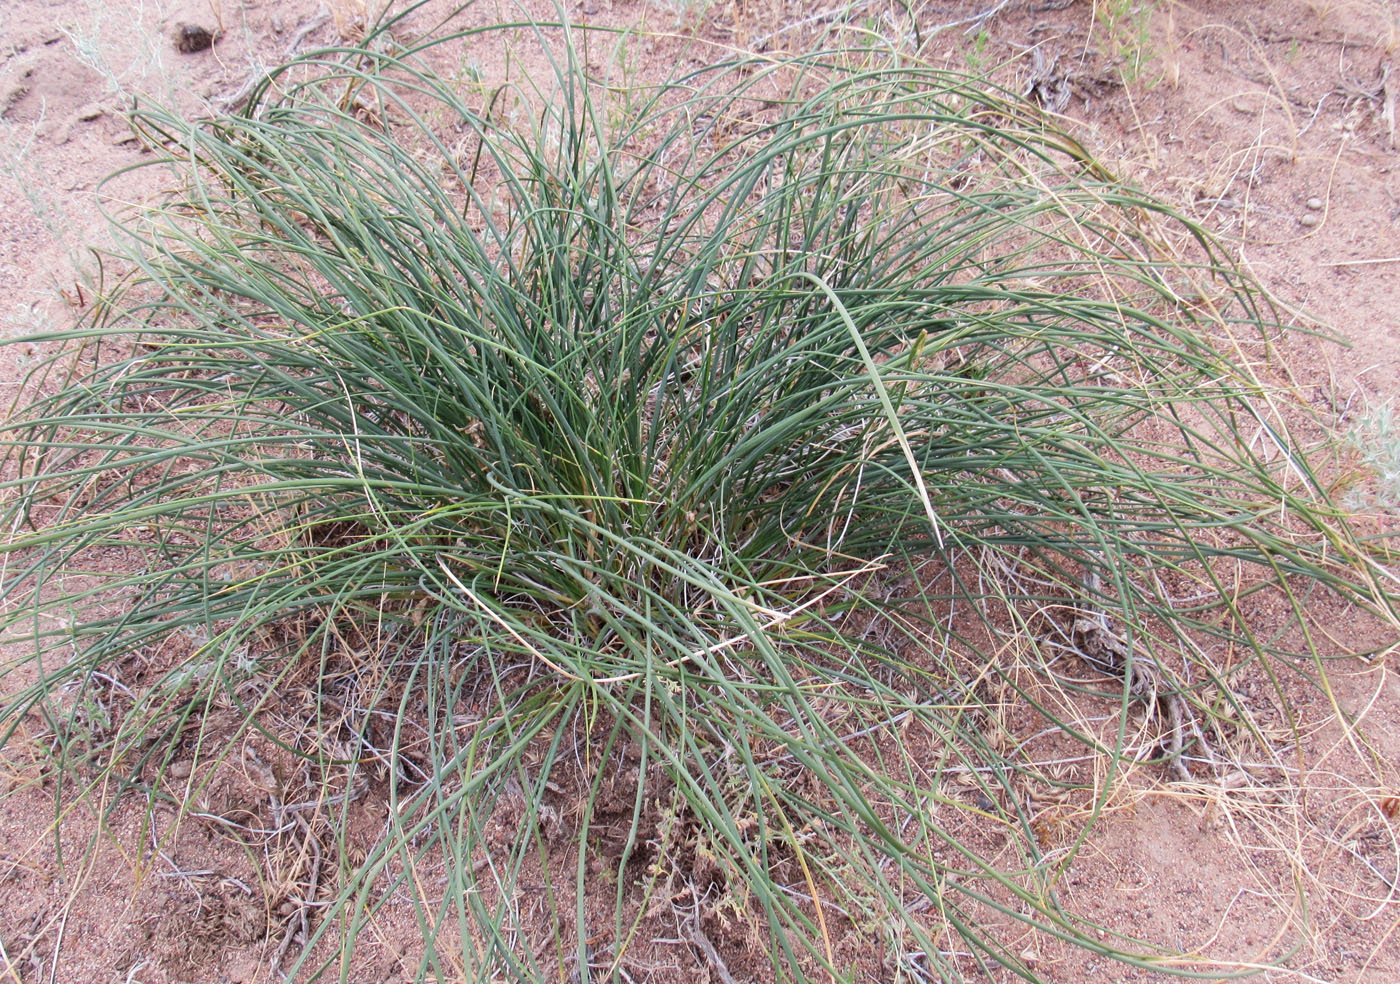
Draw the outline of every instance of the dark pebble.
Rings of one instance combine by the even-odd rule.
[[[174,41],[176,49],[180,52],[188,54],[207,50],[212,46],[214,39],[213,33],[203,27],[192,24],[181,23],[176,25],[174,33]]]

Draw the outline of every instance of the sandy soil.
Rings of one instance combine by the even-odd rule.
[[[1348,345],[1297,338],[1270,371],[1301,392],[1333,435],[1363,428],[1400,393],[1400,177],[1396,107],[1400,86],[1400,10],[1389,0],[1159,3],[1144,25],[1107,20],[1114,3],[980,2],[919,6],[925,58],[953,67],[988,71],[1068,118],[1101,161],[1226,237],[1247,267],[1306,323],[1325,325]],[[1339,665],[1332,678],[1334,697],[1300,687],[1290,693],[1305,736],[1290,775],[1271,783],[1245,770],[1182,784],[1147,775],[1127,786],[1062,885],[1068,904],[1098,907],[1105,929],[1160,940],[1217,961],[1221,972],[1292,956],[1265,981],[1400,981],[1397,818],[1385,808],[1400,791],[1400,685],[1389,655]],[[143,157],[120,113],[133,92],[175,102],[191,111],[234,98],[254,71],[294,50],[354,35],[358,10],[351,0],[320,8],[315,0],[107,3],[102,0],[25,0],[0,10],[0,330],[6,339],[67,323],[90,301],[96,268],[84,245],[105,236],[94,201],[98,179]],[[287,903],[308,876],[307,853],[282,844],[250,858],[205,823],[173,827],[135,802],[93,803],[57,817],[51,792],[13,742],[0,773],[0,979],[28,982],[268,981],[300,914]],[[637,0],[582,0],[569,14],[695,36],[721,47],[784,43],[775,30],[813,12],[778,2],[665,5]],[[393,982],[412,972],[415,929],[407,915],[387,918],[364,940],[351,980]],[[249,739],[240,753],[241,771],[208,788],[208,813],[257,815],[267,790],[258,781],[276,752]],[[1029,937],[1023,945],[1045,980],[1145,980],[1151,975]],[[714,965],[681,938],[653,946],[644,980],[718,980]],[[1380,528],[1393,522],[1382,485],[1355,470],[1356,454],[1335,454],[1353,505]],[[0,349],[0,385],[17,394],[31,352],[12,344]],[[1313,627],[1340,648],[1353,641],[1347,612],[1321,609]],[[657,36],[638,71],[659,76],[673,63],[676,41]],[[383,803],[367,803],[349,841],[369,845],[382,819]],[[213,48],[197,48],[183,22],[218,32]],[[152,188],[118,180],[107,194],[141,196]],[[746,963],[738,940],[729,951],[737,977]],[[1273,697],[1258,689],[1261,714]],[[1339,711],[1360,728],[1340,727]]]

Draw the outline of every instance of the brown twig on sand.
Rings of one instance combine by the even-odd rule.
[[[315,904],[322,864],[322,851],[319,839],[303,816],[296,814],[293,818],[301,828],[305,837],[304,846],[309,846],[311,853],[308,886],[301,898],[293,900],[296,904],[295,917],[296,927],[285,932],[283,939],[269,966],[271,974],[279,973],[288,950],[294,942],[299,942],[304,948],[310,940],[310,928],[307,912]],[[274,812],[279,807],[274,796]]]
[[[264,71],[255,71],[238,89],[216,101],[223,112],[233,112],[241,108],[251,95],[254,89],[270,76]],[[298,27],[294,33],[285,53],[288,58],[294,56],[302,43],[308,35],[332,19],[330,13],[323,8],[317,14]]]
[[[738,984],[721,956],[702,928],[700,916],[700,897],[692,884],[691,894],[695,901],[681,927],[689,941],[693,944],[713,970],[723,984]]]
[[[1397,83],[1392,77],[1392,63],[1387,62],[1382,69],[1380,85],[1380,93],[1382,101],[1381,117],[1386,125],[1388,144],[1391,150],[1396,149],[1396,117]]]
[[[1184,739],[1189,712],[1184,699],[1175,690],[1162,688],[1163,678],[1169,673],[1149,655],[1133,651],[1126,640],[1114,631],[1106,612],[1092,604],[1072,625],[1070,632],[1081,655],[1093,665],[1119,676],[1130,674],[1128,683],[1130,694],[1155,701],[1165,713],[1170,726],[1167,747],[1172,770],[1180,780],[1190,782],[1193,777],[1182,759]],[[1093,597],[1101,595],[1101,582],[1097,573],[1090,570],[1083,579],[1087,595]]]
[[[999,0],[1001,1],[981,11],[956,20],[944,23],[924,31],[926,38],[957,27],[967,27],[967,33],[971,34],[981,29],[986,22],[990,20],[1010,5],[1013,0]]]
[[[0,942],[0,960],[3,964],[3,969],[11,980],[16,984],[22,984],[21,980],[17,972],[4,947],[2,939]]]
[[[1368,258],[1325,262],[1318,265],[1328,268],[1337,268],[1357,266],[1396,263],[1400,263],[1400,256],[1388,257]]]

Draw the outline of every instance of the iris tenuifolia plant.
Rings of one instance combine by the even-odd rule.
[[[49,348],[5,430],[5,610],[28,655],[7,669],[6,740],[42,733],[65,798],[116,788],[187,813],[200,780],[176,760],[231,761],[254,736],[315,777],[327,864],[309,936],[289,952],[292,977],[349,975],[367,926],[408,905],[424,943],[409,962],[419,980],[630,979],[671,940],[687,958],[777,979],[971,979],[997,965],[1034,980],[1024,941],[1032,929],[1146,967],[1189,967],[1153,942],[1112,935],[1058,901],[1057,886],[1081,839],[1049,844],[1020,791],[1031,767],[1021,739],[1048,729],[1079,759],[1106,763],[1076,782],[1087,827],[1130,765],[1174,782],[1210,771],[1209,732],[1243,667],[1318,674],[1322,654],[1302,615],[1314,598],[1338,598],[1385,628],[1391,608],[1375,553],[1330,503],[1287,425],[1286,399],[1255,372],[1281,333],[1272,306],[1203,229],[1112,177],[1084,148],[1001,91],[874,50],[727,60],[649,86],[591,76],[576,28],[442,29],[414,41],[391,19],[354,47],[311,53],[272,72],[237,114],[193,121],[150,107],[134,114],[170,192],[115,217],[125,245],[99,303]],[[549,69],[490,84],[448,70],[465,47],[511,41]],[[355,855],[343,833],[370,800],[388,804],[381,836]]]

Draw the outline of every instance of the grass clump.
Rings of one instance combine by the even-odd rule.
[[[1350,443],[1359,453],[1366,468],[1374,479],[1375,491],[1370,497],[1352,492],[1351,497],[1358,507],[1378,506],[1383,509],[1394,509],[1400,505],[1400,423],[1396,419],[1393,406],[1386,404],[1362,414],[1358,422],[1347,434]]]
[[[332,830],[343,831],[361,794],[389,804],[384,835],[358,859],[332,834],[337,875],[293,976],[351,966],[357,934],[406,896],[423,937],[417,980],[562,979],[586,964],[621,980],[663,913],[685,913],[692,943],[724,924],[782,980],[846,975],[850,958],[950,981],[996,964],[1035,977],[1011,940],[1027,925],[1117,958],[1157,966],[1164,950],[1109,937],[1057,903],[1053,884],[1071,854],[1047,855],[1012,792],[1025,760],[988,725],[988,687],[1013,688],[1029,712],[1119,765],[1141,696],[1125,666],[1096,688],[1118,711],[1107,740],[1058,717],[1033,686],[1083,613],[1110,613],[1118,645],[1204,715],[1240,664],[1318,655],[1298,627],[1308,599],[1325,592],[1387,612],[1363,545],[1321,495],[1257,381],[1229,360],[1272,331],[1270,308],[1198,228],[1114,181],[1076,144],[1002,97],[955,75],[845,53],[716,63],[643,91],[588,79],[565,28],[537,28],[550,80],[461,93],[433,69],[504,29],[451,31],[403,45],[390,20],[353,48],[310,55],[274,72],[237,116],[193,122],[149,108],[135,118],[179,180],[169,198],[121,218],[135,266],[32,378],[27,407],[7,425],[7,610],[34,653],[10,672],[7,737],[37,713],[74,794],[111,780],[184,808],[190,790],[165,774],[191,746],[216,759],[252,731],[322,775]],[[88,698],[135,658],[161,667],[100,723]],[[297,741],[277,729],[276,700],[299,687],[313,696]],[[1257,631],[1247,610],[1256,593],[1280,597],[1285,616]],[[213,708],[237,710],[237,734],[201,733]],[[996,815],[993,845],[966,822]],[[1095,814],[1110,791],[1113,769],[1092,792]]]

